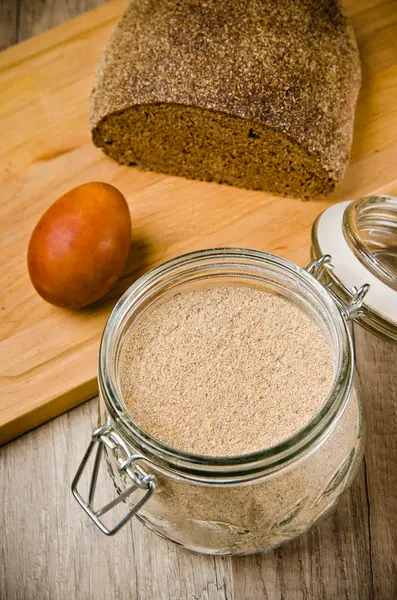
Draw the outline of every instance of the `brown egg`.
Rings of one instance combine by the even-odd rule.
[[[107,293],[119,278],[127,259],[131,238],[131,219],[127,203],[123,195],[114,186],[100,182],[90,182],[74,188],[58,199],[43,215],[33,231],[28,248],[28,269],[31,280],[38,293],[48,302],[57,306],[68,308],[77,308],[85,306],[97,300]]]

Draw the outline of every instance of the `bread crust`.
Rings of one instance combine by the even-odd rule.
[[[98,67],[91,99],[90,122],[94,142],[108,152],[101,130],[104,120],[131,107],[158,105],[173,105],[193,107],[244,119],[275,130],[303,148],[322,168],[332,187],[340,181],[348,164],[353,132],[354,112],[361,79],[359,55],[352,26],[335,0],[131,0],[113,33]],[[156,165],[142,164],[150,169]]]

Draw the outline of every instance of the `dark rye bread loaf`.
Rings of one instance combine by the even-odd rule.
[[[355,105],[360,84],[360,63],[353,30],[335,0],[131,0],[111,38],[99,65],[92,97],[90,118],[93,142],[121,164],[134,164],[156,171],[301,197],[313,197],[329,193],[341,179],[347,167],[351,145]]]

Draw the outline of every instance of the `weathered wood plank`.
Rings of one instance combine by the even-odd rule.
[[[19,41],[26,39],[44,31],[78,15],[103,4],[109,0],[47,0],[43,1],[31,0],[21,0]]]
[[[89,600],[130,599],[137,600],[233,600],[231,559],[192,554],[158,537],[134,518],[114,539],[103,536],[83,513],[70,493],[70,484],[97,420],[97,402],[94,400],[33,431],[0,449],[0,519],[1,525],[0,594],[1,600],[61,600],[68,599]],[[110,493],[114,489],[108,478],[99,486],[99,495],[105,486]]]
[[[71,597],[105,599],[113,590],[116,598],[133,597],[141,600],[196,599],[205,600],[256,600],[263,597],[269,600],[336,600],[343,598],[354,600],[371,600],[372,588],[364,471],[343,499],[336,514],[297,541],[268,555],[230,558],[210,557],[195,555],[157,537],[135,520],[113,539],[103,537],[82,512],[72,497],[69,486],[87,443],[91,429],[96,425],[96,401],[92,401],[3,447],[0,451],[0,515],[6,526],[1,544],[0,583],[7,600],[38,598],[52,600]],[[105,481],[98,489],[112,491],[111,482]]]
[[[17,32],[18,28],[18,20],[20,0],[0,0],[0,51],[15,43],[18,38]]]
[[[375,600],[393,600],[397,598],[397,425],[397,346],[393,346],[371,335],[359,327],[355,327],[355,334],[357,358],[360,369],[368,433],[366,455],[368,493],[370,505],[369,517],[371,537],[371,551]]]

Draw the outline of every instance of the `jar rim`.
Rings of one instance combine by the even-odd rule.
[[[251,480],[280,470],[313,450],[326,439],[339,420],[344,410],[353,384],[354,366],[352,341],[346,322],[333,297],[321,283],[308,271],[285,259],[263,251],[243,248],[213,248],[182,255],[163,263],[147,272],[126,291],[114,308],[106,324],[101,341],[99,357],[99,389],[109,415],[115,426],[120,429],[128,441],[140,451],[147,462],[159,470],[183,478],[199,482],[222,484]],[[338,359],[332,387],[323,406],[304,427],[289,438],[274,446],[239,456],[216,457],[185,452],[166,445],[140,428],[124,404],[118,390],[115,371],[117,341],[127,326],[132,311],[139,309],[148,293],[157,285],[161,287],[165,280],[169,282],[184,270],[192,269],[215,268],[220,265],[236,269],[240,265],[250,266],[268,272],[280,272],[287,282],[297,282],[307,294],[311,293],[323,310],[333,331]]]

